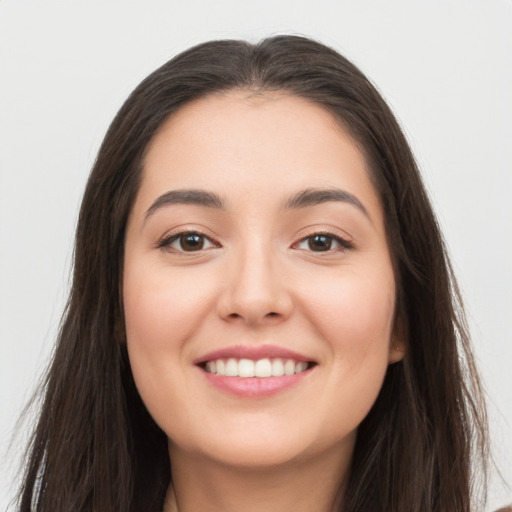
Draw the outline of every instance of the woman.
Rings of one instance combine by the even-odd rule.
[[[22,510],[181,511],[209,510],[422,511],[474,511],[474,479],[479,462],[485,471],[486,439],[485,414],[458,293],[439,230],[407,142],[388,107],[363,74],[335,51],[303,37],[278,36],[254,45],[237,41],[219,41],[196,46],[173,59],[143,81],[124,104],[108,131],[86,187],[77,230],[73,284],[55,355],[46,382],[44,403],[33,440],[20,502]]]

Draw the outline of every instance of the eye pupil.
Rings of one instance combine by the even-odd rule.
[[[187,233],[189,234],[184,234],[180,236],[179,240],[181,248],[185,251],[194,251],[201,250],[204,245],[204,236],[194,233]]]
[[[332,243],[332,238],[326,235],[318,234],[313,236],[308,239],[308,246],[310,250],[315,251],[326,251],[331,249]]]

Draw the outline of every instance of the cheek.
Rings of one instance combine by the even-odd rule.
[[[132,371],[139,393],[151,414],[159,424],[161,419],[166,417],[166,411],[181,407],[180,400],[185,400],[187,390],[181,389],[180,383],[184,381],[183,368],[187,367],[182,363],[189,357],[187,343],[197,327],[198,320],[206,315],[211,302],[211,287],[206,279],[196,279],[174,271],[171,278],[170,273],[161,268],[155,269],[128,267],[125,273],[123,291],[127,345]]]
[[[367,414],[379,394],[389,363],[389,350],[394,319],[395,297],[395,285],[391,267],[371,266],[367,268],[344,270],[335,278],[320,283],[322,292],[312,304],[310,311],[310,323],[314,323],[321,336],[327,349],[332,366],[327,387],[331,390],[329,401],[333,399],[336,403],[335,421],[331,424],[334,432],[338,425],[347,423],[351,425],[358,424]],[[334,402],[328,402],[326,393],[324,407],[332,407]]]
[[[386,271],[381,274],[365,273],[352,273],[344,274],[342,279],[324,283],[322,297],[314,303],[314,307],[310,312],[316,319],[315,324],[330,354],[329,358],[332,362],[332,369],[325,387],[331,391],[320,398],[321,405],[324,409],[333,411],[329,425],[333,436],[357,426],[368,413],[379,393],[389,364],[389,350],[394,318],[395,296],[395,287],[392,272]]]
[[[171,349],[176,351],[189,336],[211,301],[211,285],[205,276],[192,276],[190,272],[168,272],[164,269],[156,268],[152,270],[135,268],[125,274],[123,294],[125,313],[126,330],[129,343],[133,345],[143,345],[149,352],[159,347],[163,350]]]
[[[377,350],[379,346],[388,349],[393,325],[395,302],[395,288],[392,274],[388,272],[375,276],[371,274],[348,274],[339,279],[333,279],[329,282],[325,282],[320,296],[312,304],[312,314],[318,318],[316,323],[319,329],[323,331],[324,338],[331,340],[333,350],[343,347],[339,354],[362,353]]]

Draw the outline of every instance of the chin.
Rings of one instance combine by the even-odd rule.
[[[250,444],[244,444],[234,443],[229,446],[222,446],[213,447],[203,454],[210,460],[222,465],[236,468],[240,470],[253,471],[263,470],[292,464],[304,457],[304,450],[298,447],[290,446],[270,447],[264,443],[260,442],[253,442]]]
[[[191,439],[178,439],[176,444],[170,440],[170,453],[172,461],[173,451],[185,451],[199,458],[223,465],[249,471],[287,466],[302,462],[307,459],[312,459],[327,450],[333,450],[333,442],[341,447],[349,445],[350,451],[355,439],[355,433],[334,440],[323,435],[318,432],[309,432],[303,424],[300,429],[294,429],[292,425],[271,427],[267,424],[261,428],[255,428],[254,422],[251,429],[239,425],[224,429],[217,435],[211,431],[207,437]]]

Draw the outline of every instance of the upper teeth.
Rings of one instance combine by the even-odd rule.
[[[262,378],[269,377],[276,377],[286,375],[291,375],[305,371],[308,367],[308,363],[302,361],[286,360],[278,358],[274,359],[265,358],[255,361],[248,359],[240,359],[230,358],[226,360],[224,359],[211,360],[206,363],[206,371],[210,373],[222,376],[245,377],[258,377]]]

